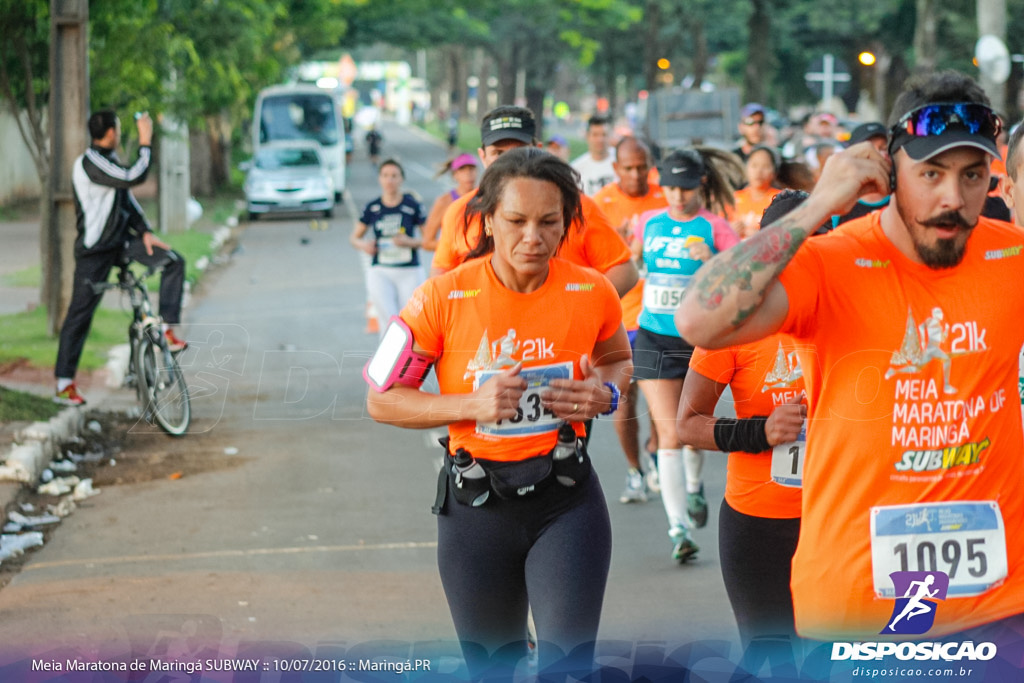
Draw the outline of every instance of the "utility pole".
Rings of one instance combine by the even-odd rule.
[[[73,247],[76,234],[76,220],[71,179],[73,162],[86,148],[89,142],[86,129],[89,106],[88,52],[87,33],[89,12],[88,0],[51,0],[51,20],[49,133],[51,146],[50,183],[45,189],[50,210],[48,225],[43,226],[41,244],[44,281],[42,300],[47,309],[47,332],[53,337],[59,332],[68,306],[73,283],[74,263]]]

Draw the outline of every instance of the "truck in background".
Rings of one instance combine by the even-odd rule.
[[[657,160],[670,150],[695,145],[713,146],[730,149],[738,135],[737,131],[740,109],[740,94],[737,88],[722,88],[710,91],[684,89],[676,87],[652,91],[646,99],[641,100],[638,113],[638,134],[650,144]]]
[[[323,156],[334,181],[336,201],[341,201],[346,184],[346,135],[342,117],[341,104],[332,91],[312,84],[298,83],[266,87],[258,93],[255,106],[252,130],[254,156],[262,146],[273,142],[293,140],[312,140],[320,144]]]

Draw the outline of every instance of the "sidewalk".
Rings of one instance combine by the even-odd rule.
[[[0,252],[0,314],[10,314],[30,310],[39,305],[39,290],[38,286],[22,287],[9,286],[3,282],[6,277],[25,269],[39,264],[41,260],[40,249],[40,229],[39,218],[0,223],[0,242],[5,246]]]

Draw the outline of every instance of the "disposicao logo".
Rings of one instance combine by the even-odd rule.
[[[880,634],[887,635],[922,635],[933,627],[939,601],[946,598],[949,585],[949,577],[945,572],[907,571],[897,571],[890,574],[897,597],[890,618]],[[923,661],[985,661],[993,659],[997,653],[997,646],[990,642],[975,643],[969,640],[962,642],[922,641],[918,642],[835,642],[832,647],[831,660],[879,660],[892,655],[902,661],[912,660]]]
[[[936,600],[945,600],[950,580],[946,572],[898,571],[890,574],[894,587],[897,597],[890,620],[880,633],[887,635],[897,634],[908,635],[922,635],[932,628],[938,604]]]

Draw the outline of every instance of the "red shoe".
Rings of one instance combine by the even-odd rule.
[[[53,402],[63,405],[70,406],[82,406],[87,402],[78,392],[75,384],[71,383],[64,390],[56,392],[53,398]]]
[[[169,351],[176,353],[185,350],[189,344],[186,341],[181,339],[176,336],[171,328],[168,328],[164,333],[168,346]]]

